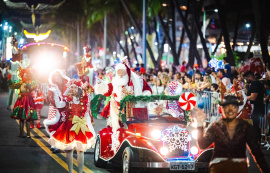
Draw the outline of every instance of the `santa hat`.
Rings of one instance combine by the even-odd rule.
[[[82,81],[80,80],[75,79],[71,79],[70,82],[70,86],[73,85],[75,85],[80,88],[82,87]]]
[[[116,64],[115,70],[117,74],[117,71],[121,69],[126,71],[129,79],[128,80],[128,86],[130,84],[131,78],[131,73],[130,68],[126,65],[121,63],[117,65]]]

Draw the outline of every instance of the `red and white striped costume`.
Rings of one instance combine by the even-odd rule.
[[[66,119],[66,105],[64,99],[64,94],[65,96],[68,92],[70,78],[69,78],[60,70],[56,70],[51,73],[49,77],[49,81],[50,85],[48,89],[48,98],[50,103],[49,106],[49,110],[48,117],[43,123],[46,131],[51,137],[55,132]],[[59,86],[58,82],[56,81],[60,79],[55,79],[55,75],[60,75],[62,79],[62,86]]]
[[[39,125],[36,125],[40,127],[40,114],[42,107],[43,109],[44,101],[44,96],[41,90],[39,89],[37,89],[33,91],[32,90],[32,94],[31,92],[34,101],[35,103],[35,107],[37,114],[38,118],[37,123]],[[32,122],[31,122],[32,124],[34,123]]]

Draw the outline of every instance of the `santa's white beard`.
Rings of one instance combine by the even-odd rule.
[[[115,99],[120,102],[121,98],[122,100],[124,96],[123,93],[123,86],[126,86],[128,82],[129,78],[128,79],[128,75],[126,75],[121,78],[117,75],[115,75],[117,76],[113,78],[112,82],[113,88],[113,92],[116,93],[117,97]]]
[[[123,87],[121,86],[126,86],[128,82],[129,78],[127,74],[125,76],[121,77],[117,75],[113,78],[112,83],[114,86],[120,86]]]

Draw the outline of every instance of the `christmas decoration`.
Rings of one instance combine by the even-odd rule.
[[[40,34],[36,33],[38,34],[32,33],[30,33],[25,30],[24,29],[24,33],[27,38],[32,38],[37,42],[45,39],[48,38],[49,34],[50,36],[51,30],[49,30],[45,33],[38,33]]]
[[[188,111],[192,109],[193,109],[196,104],[196,96],[195,98],[194,94],[187,92],[185,93],[183,93],[179,99],[179,104],[182,109]]]
[[[182,128],[176,125],[172,128],[165,129],[163,132],[161,140],[166,143],[169,147],[170,152],[172,152],[177,149],[182,149],[180,150],[186,151],[188,150],[189,134],[189,132],[184,128]]]
[[[248,60],[243,63],[239,70],[242,71],[246,72],[247,71],[249,70],[253,72],[253,73],[257,73],[261,74],[263,73],[265,68],[264,65],[262,58],[254,58],[256,57],[252,58]]]
[[[211,68],[213,68],[214,67],[216,71],[219,69],[223,69],[224,67],[224,62],[222,60],[218,60],[215,58],[212,59],[208,62],[210,63],[208,63]]]

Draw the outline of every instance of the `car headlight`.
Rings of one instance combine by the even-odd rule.
[[[195,139],[199,138],[198,137],[198,130],[194,130],[191,132],[191,136]]]
[[[161,147],[160,149],[160,153],[163,155],[167,155],[168,153],[168,148],[166,147]]]
[[[195,146],[193,146],[193,148],[192,146],[190,150],[191,154],[196,155],[198,152],[199,151],[197,147]]]
[[[161,137],[161,131],[156,129],[152,131],[151,134],[152,138],[156,139],[160,139]]]

